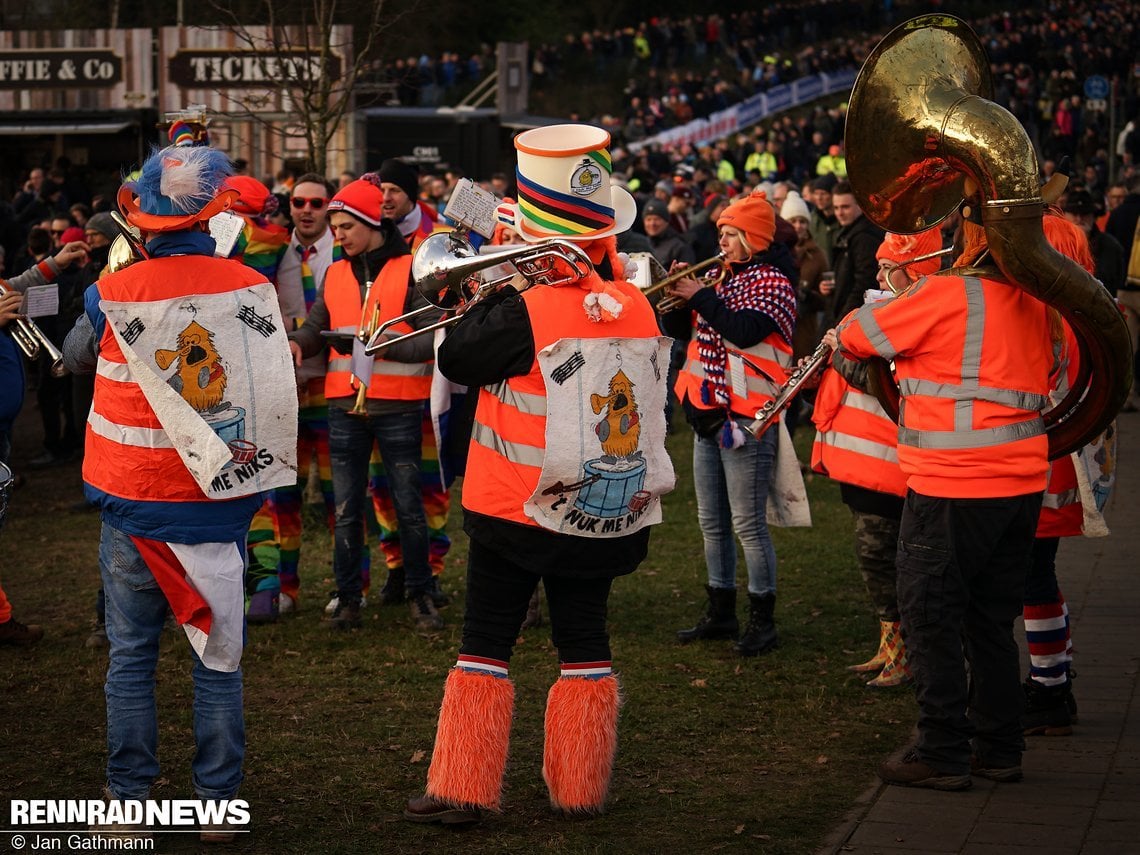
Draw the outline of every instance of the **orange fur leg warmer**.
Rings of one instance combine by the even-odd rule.
[[[594,813],[602,809],[608,792],[616,750],[618,713],[620,703],[617,679],[612,675],[597,679],[575,677],[558,679],[549,692],[546,711],[543,775],[548,787],[553,808],[569,812]]]
[[[426,795],[456,806],[499,810],[514,704],[514,685],[508,678],[470,672],[455,668],[449,672],[445,685],[433,754],[427,777]]]

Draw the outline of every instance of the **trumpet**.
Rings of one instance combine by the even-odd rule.
[[[641,292],[647,297],[665,289],[684,278],[696,276],[702,288],[714,287],[724,281],[732,271],[723,253],[717,255],[698,263],[673,272],[653,284]],[[686,304],[686,300],[677,296],[667,295],[656,303],[656,312],[663,314],[681,308]]]
[[[55,377],[61,377],[67,374],[67,370],[63,363],[62,353],[30,318],[17,317],[12,326],[11,333],[18,347],[29,360],[36,360],[42,351],[47,357],[50,363],[50,374]],[[13,291],[5,281],[0,278],[0,297]]]
[[[366,285],[362,308],[361,318],[356,337],[361,341],[366,343],[371,339],[379,318],[379,300],[368,311],[374,280],[369,280]],[[367,396],[367,384],[353,374],[350,378],[350,384],[355,383],[358,387],[354,405],[346,414],[354,416],[367,416],[366,400]]]
[[[373,331],[365,347],[365,353],[371,356],[397,343],[456,323],[467,309],[508,285],[520,274],[526,282],[524,290],[535,285],[559,285],[572,283],[590,274],[593,268],[586,253],[572,242],[554,238],[526,245],[494,247],[482,253],[477,252],[461,232],[442,232],[427,237],[414,254],[411,274],[415,286],[430,304],[386,321]],[[437,322],[393,338],[384,337],[389,329],[427,312],[440,309],[457,312]],[[506,272],[483,279],[483,271],[502,266]]]
[[[826,342],[822,340],[815,350],[793,369],[775,397],[765,403],[755,416],[755,422],[748,428],[754,436],[760,436],[768,427],[790,404],[795,397],[817,371],[825,365],[832,355],[832,347]]]

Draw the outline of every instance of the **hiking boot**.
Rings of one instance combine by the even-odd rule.
[[[1071,680],[1059,686],[1045,686],[1030,678],[1022,684],[1025,695],[1025,708],[1021,718],[1021,726],[1025,735],[1063,736],[1072,734],[1072,715],[1068,702],[1071,697]]]
[[[100,621],[95,626],[87,638],[84,643],[85,648],[90,649],[107,649],[109,646],[109,640],[107,636],[105,623]]]
[[[0,644],[6,644],[24,646],[33,644],[41,640],[44,634],[42,627],[38,625],[25,625],[11,617],[7,622],[0,624]]]
[[[397,605],[405,602],[405,574],[403,566],[389,569],[387,579],[380,592],[380,604],[384,606]]]
[[[899,759],[886,760],[880,767],[878,773],[880,778],[888,784],[923,788],[945,791],[956,791],[968,789],[973,785],[969,774],[955,774],[940,772],[922,761],[914,749],[910,749]]]
[[[333,592],[328,603],[325,608],[324,613],[330,617],[336,614],[340,601],[337,593]],[[367,597],[363,595],[360,598],[359,607],[362,609],[367,606]]]
[[[1000,766],[988,764],[977,755],[972,755],[971,760],[971,775],[1002,783],[1011,783],[1021,781],[1023,777],[1022,765]]]
[[[744,632],[734,648],[739,655],[749,657],[769,652],[778,646],[778,638],[773,618],[775,598],[774,592],[760,595],[749,594],[750,608],[750,616]]]
[[[90,823],[87,829],[91,834],[92,838],[107,838],[112,837],[123,842],[121,847],[117,845],[107,848],[133,848],[146,849],[148,844],[144,842],[152,840],[152,831],[144,824],[104,822],[102,823]],[[103,792],[103,800],[108,803],[119,800],[105,785]],[[126,840],[139,841],[128,845]],[[140,801],[146,801],[144,796]]]
[[[333,629],[343,631],[358,629],[362,626],[361,607],[359,603],[345,603],[341,605],[338,601],[338,605],[332,616],[328,620]]]
[[[427,591],[437,609],[450,605],[451,597],[442,590],[438,576],[433,576],[431,587]]]
[[[417,631],[432,632],[442,629],[444,624],[428,591],[424,590],[418,593],[409,593],[407,597],[410,607],[411,614],[415,623]]]
[[[480,810],[476,808],[465,808],[453,806],[427,795],[423,795],[409,800],[403,813],[404,818],[412,822],[427,823],[438,822],[447,825],[456,825],[476,823],[480,822],[482,818]]]
[[[229,844],[234,842],[237,836],[237,830],[246,828],[233,822],[227,817],[216,823],[202,822],[199,827],[199,842],[206,844]]]
[[[684,644],[697,640],[708,639],[736,639],[739,635],[739,623],[735,613],[736,601],[736,588],[716,588],[706,585],[708,603],[706,612],[692,628],[677,631],[676,636],[678,641]]]
[[[255,593],[251,596],[247,607],[246,618],[249,624],[263,624],[276,622],[279,616],[279,607],[280,599],[278,591],[268,590],[263,590]]]

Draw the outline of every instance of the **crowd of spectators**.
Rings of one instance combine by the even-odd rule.
[[[570,117],[606,127],[619,150],[674,127],[703,118],[775,86],[818,73],[857,70],[888,27],[909,14],[938,9],[940,4],[919,4],[906,9],[867,0],[819,0],[813,3],[777,3],[739,12],[657,17],[613,29],[567,33],[563,38],[532,45],[530,53],[532,88],[572,90],[581,79],[622,81],[621,109],[572,110]],[[970,17],[991,61],[995,99],[1021,119],[1044,161],[1058,162],[1067,155],[1091,191],[1105,191],[1112,156],[1135,163],[1138,142],[1124,130],[1119,140],[1109,140],[1108,112],[1089,108],[1083,96],[1083,82],[1094,73],[1115,82],[1128,120],[1138,111],[1133,48],[1136,25],[1127,0],[1069,2],[1050,1]],[[808,116],[780,116],[743,134],[710,146],[711,164],[721,180],[743,179],[753,163],[763,161],[760,179],[803,181],[814,176],[822,159],[843,143],[842,110],[817,108]],[[464,59],[456,52],[393,59],[375,77],[390,84],[401,106],[433,106],[453,100],[458,87],[479,82],[494,66],[494,52],[487,44]],[[688,161],[688,152],[669,151],[664,156]]]

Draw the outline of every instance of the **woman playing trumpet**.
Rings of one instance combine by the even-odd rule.
[[[768,431],[755,438],[737,422],[750,420],[781,386],[791,365],[796,309],[796,266],[787,246],[772,243],[776,227],[775,210],[761,191],[726,209],[719,221],[719,246],[731,268],[731,275],[711,288],[688,276],[670,286],[670,294],[684,299],[688,304],[661,317],[664,332],[688,343],[687,355],[674,389],[695,432],[693,470],[708,574],[706,614],[693,627],[676,633],[683,644],[698,639],[737,638],[735,533],[743,546],[748,575],[750,621],[735,648],[741,655],[752,656],[772,650],[778,642],[773,616],[776,584],[776,557],[766,523],[768,487],[777,449],[777,431]]]

